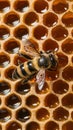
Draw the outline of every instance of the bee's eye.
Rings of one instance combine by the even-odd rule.
[[[57,65],[57,61],[54,55],[52,54],[49,55],[49,56],[51,63],[51,67],[56,67]]]

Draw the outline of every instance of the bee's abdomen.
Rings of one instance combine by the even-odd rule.
[[[23,76],[27,76],[27,72],[25,70],[24,64],[21,64],[20,67],[21,72]]]
[[[32,72],[36,71],[36,69],[33,64],[32,61],[28,61],[27,63],[29,71]]]
[[[35,71],[37,71],[34,66],[32,62],[33,61],[28,61],[20,65],[14,70],[13,77],[15,79],[22,78],[26,77],[25,78],[35,73]]]

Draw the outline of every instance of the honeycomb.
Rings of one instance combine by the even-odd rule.
[[[73,0],[0,0],[0,130],[73,130]],[[58,66],[57,70],[51,71],[46,71],[46,78],[44,86],[42,90],[43,91],[39,91],[35,82],[30,81],[23,85],[20,79],[15,81],[12,80],[12,72],[18,65],[19,60],[22,63],[26,61],[26,59],[19,57],[17,54],[22,45],[22,40],[25,39],[30,39],[35,46],[39,51],[42,50],[46,51],[48,50],[57,51],[58,61]]]

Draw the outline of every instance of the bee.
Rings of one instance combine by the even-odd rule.
[[[29,40],[26,40],[22,42],[22,46],[20,50],[19,51],[19,55],[24,57],[25,58],[29,59],[30,60],[23,62],[25,63],[22,63],[19,65],[17,67],[13,72],[12,76],[13,80],[15,80],[21,78],[24,84],[25,83],[29,81],[27,80],[30,80],[35,74],[36,76],[36,82],[38,85],[38,89],[41,90],[42,90],[45,82],[45,73],[46,69],[52,70],[52,71],[57,67],[58,61],[56,54],[53,54],[55,53],[49,50],[45,52],[38,52],[38,51]]]

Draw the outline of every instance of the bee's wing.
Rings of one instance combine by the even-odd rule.
[[[34,45],[28,40],[24,40],[23,42],[22,40],[22,47],[19,53],[21,53],[21,55],[22,55],[26,58],[27,58],[30,57],[28,58],[33,58],[39,56],[39,54],[37,50],[36,50]],[[26,56],[26,57],[25,57],[25,56]]]
[[[43,69],[40,69],[40,70],[36,76],[36,81],[38,85],[38,89],[41,90],[42,90],[43,87],[45,82],[45,69],[41,68]]]

